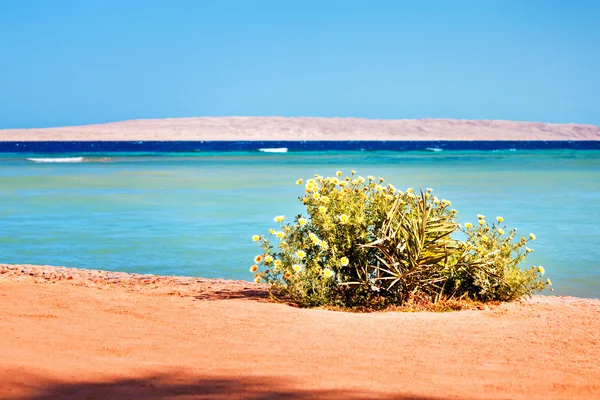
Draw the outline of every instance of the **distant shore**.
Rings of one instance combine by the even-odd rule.
[[[43,266],[0,264],[0,375],[0,398],[28,400],[39,399],[195,398],[206,399],[255,398],[334,399],[447,399],[452,398],[489,399],[598,399],[600,395],[598,344],[600,340],[600,300],[545,296],[495,306],[490,309],[442,313],[379,313],[361,314],[305,309],[267,302],[265,286],[248,282],[133,274]]]
[[[0,130],[0,141],[8,142],[73,141],[296,141],[468,141],[484,140],[507,141],[593,141],[600,140],[600,127],[592,125],[505,121],[434,119],[373,120],[356,118],[272,117],[200,117],[196,118],[177,118],[134,120],[93,125],[46,128]]]

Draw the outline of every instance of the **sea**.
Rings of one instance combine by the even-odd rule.
[[[359,175],[381,177],[398,188],[432,188],[438,197],[450,200],[458,212],[458,222],[476,222],[479,213],[491,220],[501,215],[510,229],[515,228],[524,236],[534,233],[537,239],[528,246],[534,249],[524,265],[543,265],[556,290],[552,294],[600,298],[600,149],[597,142],[587,146],[550,146],[540,149],[499,142],[484,148],[455,148],[443,143],[426,143],[417,149],[385,147],[374,149],[365,144],[337,147],[325,144],[316,150],[283,143],[263,143],[264,147],[232,146],[221,148],[148,148],[123,147],[96,148],[72,146],[16,149],[14,143],[0,147],[0,263],[49,265],[139,273],[251,280],[252,274],[248,270],[260,248],[251,240],[252,234],[264,234],[278,225],[272,220],[275,215],[285,215],[289,221],[304,211],[298,199],[304,190],[294,182],[316,175],[333,176],[338,169],[346,175],[355,169]]]

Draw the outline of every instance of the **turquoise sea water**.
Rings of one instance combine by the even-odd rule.
[[[0,155],[0,262],[41,264],[159,274],[252,279],[248,269],[258,248],[250,237],[274,227],[273,216],[283,214],[290,218],[303,211],[297,198],[303,190],[293,183],[299,178],[307,178],[317,173],[327,176],[340,169],[347,173],[353,168],[360,174],[382,176],[399,188],[433,187],[438,197],[451,200],[461,222],[475,222],[477,213],[485,214],[490,219],[501,214],[510,228],[515,227],[525,236],[534,231],[538,239],[530,245],[536,250],[528,259],[529,265],[543,265],[554,284],[555,293],[586,297],[600,297],[600,151],[552,151],[399,153],[365,152],[263,154],[259,153],[149,154],[111,154],[86,158],[82,163],[35,163],[18,154]]]

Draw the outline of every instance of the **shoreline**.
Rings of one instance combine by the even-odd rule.
[[[42,266],[0,264],[0,382],[0,397],[16,400],[65,399],[227,399],[231,398],[352,399],[407,399],[432,400],[463,399],[596,399],[600,397],[600,300],[543,296],[484,309],[441,313],[417,312],[344,313],[320,309],[303,309],[269,301],[260,285],[243,281],[114,273],[104,271]]]
[[[268,295],[268,285],[260,284],[250,281],[221,278],[211,278],[131,273],[96,269],[72,268],[57,266],[25,264],[0,264],[0,276],[11,280],[32,281],[36,283],[48,283],[65,282],[77,286],[96,288],[118,288],[126,290],[141,291],[158,294],[179,294],[199,291],[200,293],[213,291],[230,292],[240,295],[247,295],[256,299],[266,299]],[[531,299],[523,298],[514,302],[525,302],[542,298],[552,303],[552,299],[569,302],[584,302],[597,303],[600,307],[600,298],[591,298],[572,296],[543,294],[535,294]]]
[[[9,142],[88,141],[281,141],[289,140],[302,141],[358,141],[362,140],[385,141],[468,141],[493,139],[497,141],[561,141],[600,140],[600,126],[580,124],[563,124],[493,120],[414,119],[381,120],[358,118],[274,117],[198,117],[194,118],[177,118],[134,120],[91,125],[47,128],[9,129],[0,130],[0,141]]]

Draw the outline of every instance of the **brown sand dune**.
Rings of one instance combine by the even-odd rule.
[[[200,117],[189,118],[134,120],[94,125],[36,129],[22,129],[0,130],[0,141],[48,141],[71,140],[77,141],[116,140],[600,140],[600,127],[590,125],[503,121],[434,119],[374,120],[357,118],[267,117]]]
[[[95,271],[0,265],[0,399],[299,399],[600,399],[600,300],[537,296],[527,301],[502,305],[492,309],[445,313],[390,313],[356,314],[303,309],[267,302],[263,286],[245,282],[129,275]]]

